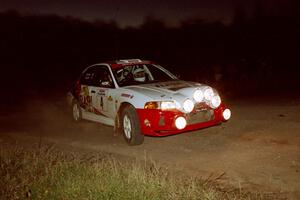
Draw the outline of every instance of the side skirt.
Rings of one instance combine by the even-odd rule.
[[[83,109],[81,109],[82,111],[82,118],[88,120],[96,122],[106,124],[104,125],[114,126],[115,124],[113,119],[100,115],[97,115],[93,113],[88,112]]]

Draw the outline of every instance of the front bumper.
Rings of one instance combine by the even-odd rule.
[[[223,116],[223,113],[226,108],[225,104],[221,104],[218,108],[214,109],[207,107],[202,108],[194,111],[188,114],[183,113],[177,110],[167,111],[160,110],[156,109],[136,109],[139,117],[141,127],[141,131],[144,135],[155,136],[164,136],[176,134],[189,131],[200,129],[216,125],[226,121]],[[175,119],[179,117],[184,117],[187,122],[186,128],[181,129],[176,128]]]

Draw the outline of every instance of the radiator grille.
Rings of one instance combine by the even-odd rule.
[[[189,125],[203,122],[206,122],[214,119],[214,114],[213,110],[209,109],[201,109],[203,110],[199,110],[193,113],[188,114],[187,117],[187,122]]]

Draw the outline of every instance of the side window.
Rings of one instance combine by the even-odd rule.
[[[81,77],[80,79],[80,83],[83,85],[93,85],[94,80],[95,82],[96,75],[95,71],[93,67],[91,67],[87,69]]]
[[[96,79],[95,77],[93,85],[98,87],[111,88],[115,88],[111,74],[107,66],[97,66],[95,69],[96,75]]]
[[[115,88],[111,74],[107,66],[103,66],[98,65],[94,66],[93,66],[87,69],[81,77],[80,79],[80,83],[83,85],[95,86],[98,87],[111,88]]]

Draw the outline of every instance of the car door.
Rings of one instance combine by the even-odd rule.
[[[91,95],[91,101],[94,113],[99,115],[103,115],[107,117],[112,117],[110,113],[111,113],[111,106],[113,103],[112,91],[115,87],[111,74],[110,70],[109,70],[108,66],[104,65],[98,65],[94,67],[95,75],[94,84],[90,88],[89,86],[89,91]]]
[[[88,67],[83,73],[80,78],[79,103],[82,108],[86,111],[91,112],[93,112],[92,102],[91,87],[92,87],[96,77],[95,69],[92,67]]]

